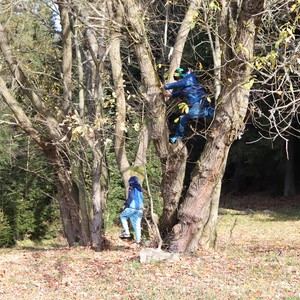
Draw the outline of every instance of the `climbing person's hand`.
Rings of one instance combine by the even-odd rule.
[[[167,98],[171,97],[171,92],[167,91],[164,93],[164,97]]]

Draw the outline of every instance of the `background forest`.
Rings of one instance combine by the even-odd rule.
[[[299,113],[300,33],[299,22],[300,0],[278,1],[267,1],[252,14],[262,19],[253,23],[257,26],[253,54],[238,36],[240,17],[249,16],[248,10],[253,1],[207,1],[33,1],[20,0],[13,3],[1,0],[0,9],[0,100],[0,247],[12,246],[19,240],[27,238],[34,240],[50,239],[63,233],[69,244],[91,245],[96,249],[103,248],[103,238],[107,229],[119,224],[119,213],[125,199],[129,175],[138,175],[143,181],[146,209],[145,216],[151,224],[151,206],[159,216],[162,235],[166,238],[184,214],[173,215],[191,194],[195,173],[204,174],[200,163],[214,159],[215,152],[205,152],[206,144],[223,136],[222,127],[210,127],[226,121],[226,89],[243,86],[248,92],[245,114],[240,114],[239,119],[228,118],[238,126],[230,128],[233,133],[228,140],[228,157],[224,156],[225,165],[216,170],[221,178],[221,193],[208,195],[209,200],[218,198],[222,207],[255,209],[258,201],[264,201],[272,207],[272,200],[283,203],[292,197],[294,205],[299,207],[300,167]],[[191,123],[184,140],[173,146],[168,143],[168,137],[177,125],[176,120],[182,113],[175,101],[165,103],[160,83],[171,81],[174,70],[180,66],[185,69],[192,68],[199,81],[205,88],[212,104],[220,114],[213,120],[201,120]],[[246,62],[251,71],[236,76],[230,71],[247,69],[238,64]],[[233,112],[246,105],[233,101]],[[222,34],[225,11],[227,31]],[[141,20],[142,27],[134,24],[134,19]],[[182,249],[193,249],[191,244]],[[210,216],[214,212],[209,204]]]

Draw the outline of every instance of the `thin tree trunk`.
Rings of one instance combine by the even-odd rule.
[[[203,0],[191,0],[188,8],[184,18],[181,24],[180,29],[177,35],[175,44],[169,69],[169,76],[168,80],[171,81],[173,78],[173,74],[174,72],[180,65],[185,44],[192,25],[195,21],[198,16],[198,10],[202,1]]]
[[[82,236],[84,244],[85,245],[89,245],[91,241],[90,226],[90,220],[89,213],[87,207],[87,201],[85,183],[85,179],[83,171],[83,159],[84,155],[80,152],[79,164],[78,164],[77,168],[78,176],[78,180],[77,184],[78,188],[79,204],[81,216],[81,220]]]
[[[122,62],[120,48],[121,41],[121,37],[120,28],[115,28],[111,35],[111,43],[109,47],[110,63],[111,63],[113,80],[114,84],[114,88],[116,93],[116,104],[117,114],[115,128],[115,151],[118,167],[125,186],[125,190],[127,191],[129,186],[128,181],[130,177],[130,165],[127,156],[125,146],[126,108],[126,103],[124,87],[124,82],[122,70]],[[119,1],[116,5],[116,14],[113,18],[112,7],[110,10],[111,18],[115,19],[116,23],[121,25],[123,21],[123,7]]]
[[[150,129],[148,125],[144,124],[143,115],[141,117],[142,128],[141,129],[137,140],[138,146],[134,162],[131,167],[126,153],[125,142],[126,106],[126,99],[124,87],[124,82],[122,70],[121,45],[121,27],[123,23],[124,13],[124,8],[120,1],[115,1],[109,5],[111,5],[109,9],[111,17],[114,21],[112,26],[111,42],[109,50],[114,84],[116,95],[117,116],[115,129],[116,133],[115,140],[115,150],[118,166],[127,192],[128,190],[128,181],[130,176],[135,172],[141,182],[143,182],[144,176],[144,171],[147,160],[147,153],[149,145],[150,137],[149,133]],[[116,14],[112,14],[114,10]]]
[[[138,148],[136,153],[134,165],[133,169],[135,169],[140,176],[143,175],[146,167],[147,159],[147,154],[149,146],[151,133],[149,127],[146,123],[141,129],[138,138]],[[143,179],[142,177],[141,181],[142,183]]]
[[[63,107],[64,115],[68,115],[71,111],[72,97],[72,44],[71,29],[69,15],[69,10],[65,1],[59,1],[58,4],[60,12],[61,21],[62,27],[62,74],[64,90],[63,91],[63,99],[64,97]]]

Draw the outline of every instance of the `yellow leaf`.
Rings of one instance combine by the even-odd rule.
[[[187,115],[189,111],[189,108],[187,104],[184,108],[185,109],[181,112],[185,112]]]
[[[244,88],[246,89],[250,89],[254,83],[254,78],[251,79],[251,81],[250,79],[248,83],[244,84]]]
[[[189,111],[189,108],[187,104],[183,102],[182,102],[178,104],[178,107],[181,111],[181,113],[186,113],[186,115]]]
[[[293,4],[290,9],[290,10],[292,13],[295,9],[297,5],[295,4]]]
[[[182,102],[178,104],[178,108],[181,109],[187,104],[184,102]]]

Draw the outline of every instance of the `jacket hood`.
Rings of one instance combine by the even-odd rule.
[[[130,177],[129,181],[129,185],[133,188],[135,188],[139,190],[140,191],[142,191],[142,188],[137,177],[135,176],[131,176],[133,177]]]

